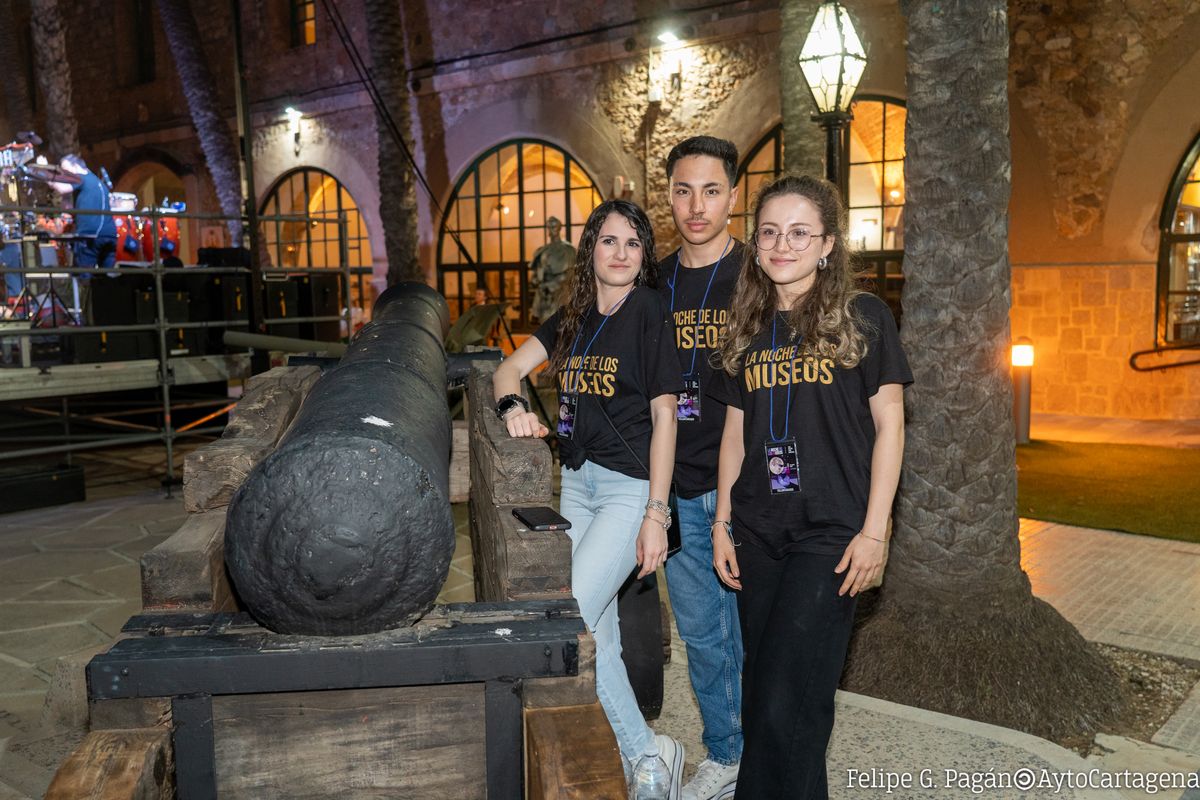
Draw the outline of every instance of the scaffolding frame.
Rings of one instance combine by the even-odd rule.
[[[31,262],[43,242],[60,239],[29,234],[3,243],[20,243],[21,267],[0,267],[0,282],[9,274],[21,274],[26,308],[25,319],[3,319],[0,340],[18,339],[23,365],[0,368],[0,402],[60,398],[60,411],[23,409],[27,412],[58,417],[63,425],[61,436],[4,436],[13,425],[0,425],[0,444],[18,442],[38,445],[14,450],[0,447],[0,462],[66,453],[68,463],[73,452],[123,445],[162,441],[166,452],[166,475],[162,482],[168,489],[177,483],[174,462],[175,441],[183,438],[219,435],[225,425],[202,425],[230,411],[232,403],[196,422],[176,428],[171,411],[196,405],[172,403],[172,387],[248,377],[251,371],[250,347],[245,353],[174,357],[167,341],[168,331],[219,328],[250,328],[254,322],[252,310],[249,320],[170,321],[166,316],[163,278],[169,275],[248,275],[251,309],[255,301],[253,294],[266,284],[304,274],[340,274],[341,314],[300,317],[265,317],[259,321],[260,332],[268,332],[272,325],[335,322],[345,326],[341,342],[353,335],[351,277],[372,273],[369,267],[350,267],[348,248],[348,216],[345,211],[257,216],[255,223],[299,222],[310,226],[336,220],[339,265],[335,267],[258,267],[254,267],[165,266],[162,259],[160,219],[249,222],[245,216],[176,212],[153,208],[140,212],[9,205],[0,205],[0,215],[57,217],[65,214],[118,217],[134,216],[151,221],[153,257],[150,261],[123,260],[105,273],[152,275],[156,318],[154,323],[99,325],[76,324],[39,326],[37,317],[30,314],[29,275],[47,276],[49,303],[55,303],[54,279],[82,275],[96,276],[100,268],[45,266]],[[86,364],[66,364],[36,367],[29,363],[33,337],[152,331],[157,334],[157,358]],[[75,414],[70,409],[70,396],[157,387],[160,400],[144,409],[118,409],[117,415]],[[71,433],[71,421],[103,425],[127,432],[101,435]],[[117,417],[149,412],[151,407],[161,412],[161,427],[124,422]],[[68,311],[81,315],[87,310],[75,307]],[[52,305],[51,323],[58,321]]]

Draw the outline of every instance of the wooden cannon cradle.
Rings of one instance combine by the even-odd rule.
[[[127,622],[121,639],[86,665],[91,733],[60,767],[46,798],[316,798],[320,797],[505,798],[625,798],[625,788],[616,744],[595,696],[594,647],[569,592],[569,543],[563,535],[515,531],[498,509],[521,498],[502,494],[514,482],[549,490],[549,453],[531,476],[529,460],[498,452],[488,465],[471,466],[476,585],[503,583],[505,601],[436,606],[415,627],[346,637],[286,636],[265,631],[239,609],[223,563],[224,507],[248,471],[272,450],[318,376],[316,366],[276,368],[250,380],[223,438],[187,456],[183,497],[190,516],[177,533],[142,557],[143,613]],[[510,444],[471,424],[471,455]],[[493,544],[519,536],[526,550],[507,542],[499,553]],[[491,374],[470,378],[475,391]]]

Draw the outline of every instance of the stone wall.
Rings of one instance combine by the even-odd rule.
[[[1154,346],[1155,264],[1103,266],[1089,265],[1013,268],[1013,307],[1011,318],[1013,339],[1028,337],[1036,347],[1032,386],[1032,407],[1034,412],[1147,419],[1200,419],[1200,370],[1194,367],[1152,372],[1136,372],[1128,365],[1131,354]],[[1138,363],[1153,364],[1171,360],[1152,356]]]

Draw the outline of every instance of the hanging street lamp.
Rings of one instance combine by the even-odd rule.
[[[866,54],[846,8],[837,1],[824,3],[819,7],[799,57],[799,63],[818,110],[812,117],[826,132],[826,178],[840,186],[840,133],[852,118],[849,110],[853,97],[866,65]]]

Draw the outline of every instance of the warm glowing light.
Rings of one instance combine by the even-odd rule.
[[[1031,367],[1034,363],[1034,347],[1032,343],[1029,339],[1023,337],[1013,344],[1011,350],[1011,362],[1013,367]]]
[[[799,57],[800,66],[820,112],[825,113],[836,111],[847,112],[866,65],[865,51],[846,9],[837,2],[828,2],[820,6]]]
[[[680,40],[679,38],[673,31],[667,30],[662,32],[657,36],[657,40],[661,43],[667,45],[679,44]]]

